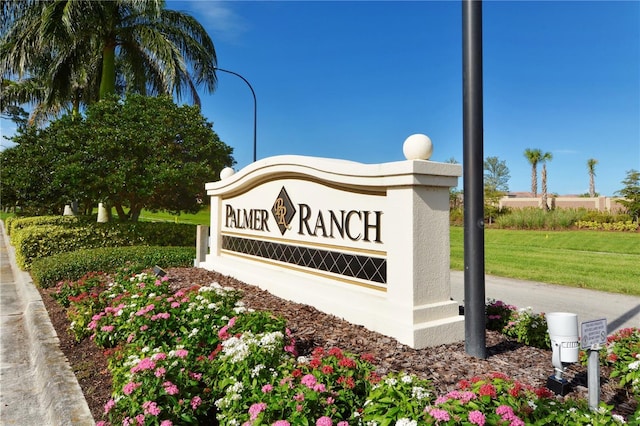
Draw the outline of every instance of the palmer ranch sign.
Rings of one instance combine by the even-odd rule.
[[[282,298],[311,305],[323,311],[395,338],[400,342],[416,348],[464,340],[463,317],[458,315],[458,303],[450,299],[449,266],[449,188],[457,184],[461,166],[420,160],[413,160],[371,165],[339,160],[296,156],[279,156],[258,161],[236,173],[206,185],[207,194],[211,197],[211,233],[208,253],[198,266],[217,271],[258,286]]]

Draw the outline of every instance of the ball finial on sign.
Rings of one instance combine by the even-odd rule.
[[[407,160],[428,160],[432,154],[433,150],[433,145],[431,139],[427,136],[423,134],[413,134],[406,139],[403,145],[403,152]]]
[[[236,173],[235,172],[234,169],[230,167],[225,167],[220,173],[220,178],[223,179],[224,179],[231,176]]]

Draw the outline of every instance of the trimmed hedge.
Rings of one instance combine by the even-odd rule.
[[[104,247],[147,246],[188,246],[195,247],[196,231],[196,225],[182,224],[141,222],[119,223],[90,223],[77,226],[55,225],[42,225],[17,228],[14,221],[14,230],[11,239],[16,251],[16,261],[22,269],[29,269],[34,260],[57,254],[85,249]]]
[[[116,247],[88,249],[58,254],[33,260],[30,273],[35,284],[45,288],[53,286],[63,280],[76,280],[89,272],[101,271],[109,273],[126,266],[136,269],[145,269],[157,265],[163,268],[174,267],[188,267],[193,266],[195,255],[195,247],[181,247],[134,246],[130,247]]]
[[[58,216],[41,216],[19,217],[14,216],[6,219],[5,223],[7,235],[11,235],[14,231],[33,226],[50,225],[55,225],[69,227],[74,227],[83,224],[88,224],[91,219],[90,217],[64,216],[56,215]]]

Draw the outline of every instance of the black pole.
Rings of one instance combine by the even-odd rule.
[[[253,97],[254,103],[254,113],[253,134],[253,162],[257,161],[257,102],[255,92],[252,86],[246,78],[239,74],[235,72],[221,68],[215,67],[215,70],[224,72],[235,75],[243,80],[247,85],[250,89]]]
[[[482,44],[482,0],[463,0],[463,157],[464,221],[464,265],[465,349],[468,354],[482,359],[486,358],[485,311],[484,242],[483,161],[483,109]]]

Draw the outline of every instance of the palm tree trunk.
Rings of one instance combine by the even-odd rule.
[[[594,173],[592,172],[590,172],[590,178],[589,193],[590,197],[595,197],[595,180]]]
[[[103,49],[102,70],[99,95],[100,99],[103,99],[109,95],[116,93],[115,86],[116,77],[115,66],[115,55],[116,41],[109,41]]]
[[[532,164],[531,183],[531,191],[533,195],[533,197],[537,197],[537,166],[536,164]]]

